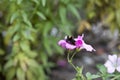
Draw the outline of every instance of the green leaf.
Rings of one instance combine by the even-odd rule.
[[[50,38],[47,38],[42,41],[44,41],[43,44],[46,50],[49,55],[52,55],[52,50],[50,46],[51,46],[49,39]]]
[[[44,20],[46,20],[46,19],[45,15],[41,12],[37,12],[37,15]]]
[[[6,80],[13,80],[13,79],[15,75],[16,70],[15,67],[11,67],[11,69],[10,67],[6,73],[5,72],[6,78]]]
[[[23,0],[17,0],[17,4],[20,5],[21,4]]]
[[[48,55],[44,54],[44,52],[41,52],[40,55],[40,59],[42,60],[43,64],[43,66],[47,66],[48,64],[47,60],[47,56]]]
[[[4,50],[0,49],[0,55],[4,55],[5,54]]]
[[[43,33],[42,33],[44,38],[47,38],[48,34],[52,27],[52,23],[48,22],[46,22],[46,24],[44,26]]]
[[[99,64],[98,66],[97,64],[97,66],[99,70],[102,74],[106,74],[107,70],[105,66]]]
[[[19,40],[20,38],[20,37],[17,33],[13,38],[13,42],[15,42]]]
[[[33,59],[29,59],[27,64],[32,67],[37,68],[39,67],[39,64]]]
[[[22,11],[22,17],[24,22],[30,27],[32,27],[32,25],[28,18],[26,13]]]
[[[46,0],[41,0],[42,2],[43,7],[45,7],[46,3]]]
[[[36,80],[35,77],[30,70],[27,70],[26,74],[27,76],[27,80]]]
[[[62,23],[65,24],[67,20],[66,17],[66,8],[62,6],[60,6],[59,11],[59,15]]]
[[[117,22],[120,28],[120,10],[119,8],[116,12],[116,16]]]
[[[70,4],[69,3],[68,7],[71,12],[76,16],[76,18],[80,20],[80,15],[78,11],[75,7],[74,5]]]
[[[21,49],[26,52],[29,52],[30,50],[30,46],[29,48],[28,42],[24,41],[21,41],[20,44]]]
[[[97,75],[92,75],[89,71],[88,73],[87,71],[86,76],[88,80],[92,80],[101,76]]]
[[[17,79],[20,80],[25,80],[25,73],[21,68],[17,68]]]
[[[12,68],[14,63],[12,59],[8,60],[9,61],[5,64],[4,69],[5,71],[9,69],[11,66]]]
[[[10,23],[12,24],[15,20],[16,18],[17,20],[18,14],[16,11],[15,13],[13,13],[10,19]]]
[[[34,2],[35,2],[38,6],[39,2],[38,0],[31,0]]]

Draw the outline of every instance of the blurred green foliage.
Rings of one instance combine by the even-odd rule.
[[[120,31],[120,0],[87,0],[85,6],[84,5],[87,16],[87,19],[89,19],[89,21],[100,21],[101,22],[105,25],[109,26],[112,31],[116,30],[114,29],[119,29]]]
[[[54,65],[49,61],[49,57],[51,57],[55,55],[58,55],[63,53],[63,49],[62,49],[57,45],[57,41],[64,35],[72,35],[72,32],[74,32],[75,26],[76,23],[82,21],[79,25],[80,29],[78,29],[78,32],[82,32],[85,28],[89,30],[91,29],[91,26],[89,22],[85,20],[81,20],[80,13],[79,11],[82,6],[83,10],[82,8],[81,10],[85,11],[86,15],[86,19],[90,21],[100,21],[104,24],[110,26],[111,30],[118,29],[120,30],[120,22],[119,24],[120,18],[120,1],[118,0],[83,0],[31,0],[0,0],[0,79],[2,78],[6,80],[47,80],[46,73],[44,72],[48,72],[50,71],[50,67]],[[83,16],[85,15],[84,13]],[[89,73],[88,76],[90,75]]]
[[[54,54],[63,53],[63,51],[58,45],[57,47],[57,42],[62,36],[62,35],[66,34],[70,35],[72,31],[75,27],[73,27],[74,25],[72,24],[73,20],[72,21],[70,17],[77,19],[78,21],[80,20],[80,16],[78,10],[82,5],[82,0],[0,0],[0,50],[0,58],[1,56],[0,63],[0,75],[2,79],[3,77],[7,80],[47,80],[45,73],[44,69],[45,70],[49,71],[49,68],[53,65],[52,63],[48,61],[48,57],[52,56]]]

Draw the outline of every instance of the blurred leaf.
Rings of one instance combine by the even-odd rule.
[[[27,70],[26,74],[27,76],[27,80],[36,80],[35,77],[30,70]]]
[[[25,72],[27,70],[27,66],[24,60],[21,60],[20,63],[20,65],[23,71]]]
[[[13,13],[10,19],[10,23],[12,24],[13,23],[16,18],[17,20],[18,14],[16,11],[14,14]]]
[[[82,21],[79,23],[78,32],[80,34],[84,32],[86,30],[91,30],[91,26],[89,22],[88,24],[88,22],[83,20],[84,21]]]
[[[42,1],[42,5],[45,6],[46,4],[46,0],[40,0]]]
[[[5,65],[4,68],[5,71],[9,69],[11,66],[12,68],[14,63],[12,59],[11,58]]]
[[[19,40],[20,38],[20,37],[17,33],[13,38],[13,42],[15,42]]]
[[[4,50],[0,49],[0,55],[4,55],[5,54]]]
[[[87,71],[86,76],[88,80],[92,80],[97,78],[101,76],[97,75],[94,75],[88,72]]]
[[[44,41],[43,44],[46,50],[49,55],[52,55],[52,50],[50,46],[51,45],[49,39],[50,38],[47,38],[42,41]],[[49,46],[48,47],[48,45],[49,45]]]
[[[17,4],[20,5],[21,4],[23,0],[17,0]]]
[[[43,33],[42,33],[44,38],[47,38],[48,35],[50,30],[51,30],[52,26],[53,25],[49,22],[45,22],[47,23],[44,25],[44,28]]]
[[[70,4],[69,3],[68,7],[71,12],[76,16],[76,18],[80,20],[80,15],[78,11],[75,7],[74,5]]]
[[[37,15],[44,20],[46,20],[46,19],[45,15],[41,12],[37,12]],[[43,0],[43,1],[44,1],[45,0]]]
[[[20,80],[25,80],[25,73],[21,68],[17,68],[17,79]]]
[[[31,0],[34,2],[35,2],[38,6],[39,2],[38,0]]]
[[[97,66],[99,69],[99,70],[102,74],[106,74],[107,70],[105,67],[106,66],[101,65],[97,65]]]
[[[9,70],[5,73],[6,75],[6,80],[13,80],[13,79],[15,76],[16,69],[13,67],[9,68]]]
[[[27,60],[30,62],[28,63],[27,64],[32,67],[37,68],[39,67],[39,65],[35,60],[31,59]]]
[[[116,12],[116,16],[117,22],[120,28],[120,10],[119,8]]]
[[[102,2],[99,0],[95,0],[95,3],[96,5],[101,7],[102,6]]]
[[[67,20],[66,19],[66,8],[62,6],[60,6],[59,11],[59,15],[62,23],[65,24]]]
[[[30,21],[29,21],[26,13],[22,11],[22,17],[24,22],[30,27],[32,27],[32,25]]]
[[[90,11],[92,12],[89,12],[88,16],[90,19],[94,17],[95,15],[96,17],[96,13],[94,11]]]
[[[27,41],[21,41],[20,46],[23,51],[28,52],[29,52],[30,48]]]

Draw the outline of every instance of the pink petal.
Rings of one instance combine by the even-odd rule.
[[[61,40],[58,42],[58,46],[59,44],[62,48],[66,48],[66,41],[65,40]]]
[[[68,43],[66,43],[66,48],[72,50],[76,48],[77,47]]]
[[[83,33],[82,36],[78,36],[77,39],[83,39],[84,35]]]
[[[96,51],[92,46],[85,43],[83,43],[83,46],[82,44],[81,49],[86,49],[88,51]]]
[[[108,58],[112,63],[116,64],[117,62],[117,55],[109,55]]]

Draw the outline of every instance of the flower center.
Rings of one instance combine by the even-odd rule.
[[[75,44],[77,48],[81,47],[83,43],[82,40],[77,40],[75,43]]]

